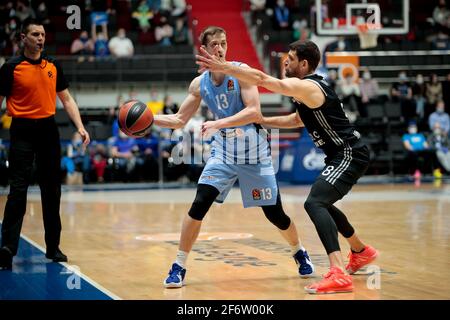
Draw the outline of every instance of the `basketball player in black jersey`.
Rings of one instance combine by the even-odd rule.
[[[333,204],[346,195],[357,181],[366,172],[369,162],[369,150],[361,141],[360,136],[346,116],[341,102],[335,93],[321,76],[314,74],[320,60],[320,52],[316,44],[310,41],[297,41],[289,45],[290,50],[284,65],[286,78],[281,80],[270,76],[258,70],[236,66],[214,56],[201,49],[196,59],[201,71],[206,70],[225,73],[249,84],[265,87],[273,92],[292,97],[298,111],[287,116],[271,117],[264,117],[261,124],[271,127],[283,128],[306,127],[315,145],[326,153],[325,167],[312,186],[310,193],[304,205],[305,209],[313,222],[329,257],[330,270],[321,281],[305,287],[307,293],[353,292],[352,274],[375,259],[379,253],[372,247],[361,242],[344,214]],[[351,248],[349,263],[345,267],[338,240],[338,231],[346,238]]]

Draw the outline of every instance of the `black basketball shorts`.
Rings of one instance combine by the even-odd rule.
[[[366,171],[369,165],[370,159],[370,154],[369,149],[365,146],[354,148],[347,146],[332,156],[328,156],[325,160],[326,165],[320,174],[317,179],[322,179],[335,187],[339,192],[343,196],[349,192],[352,187]]]

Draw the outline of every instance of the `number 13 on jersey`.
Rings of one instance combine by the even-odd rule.
[[[228,99],[226,94],[220,94],[215,96],[218,109],[222,110],[223,109],[227,109],[229,106]]]

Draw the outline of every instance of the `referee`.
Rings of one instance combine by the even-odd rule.
[[[68,91],[68,84],[58,62],[42,53],[45,41],[45,31],[42,24],[34,20],[25,20],[22,26],[21,39],[23,43],[23,50],[20,55],[12,58],[3,65],[0,70],[0,106],[6,96],[7,113],[12,117],[12,123],[10,129],[10,148],[9,153],[10,189],[5,208],[1,232],[0,269],[12,270],[12,259],[17,253],[23,218],[26,212],[27,192],[31,177],[34,160],[36,162],[38,181],[40,187],[45,234],[46,250],[46,257],[56,262],[67,262],[67,256],[62,253],[59,247],[61,230],[60,209],[61,184],[60,177],[60,141],[58,129],[54,117],[56,110],[56,94],[60,99],[66,111],[83,139],[84,147],[90,142],[90,138],[82,123],[77,105]]]

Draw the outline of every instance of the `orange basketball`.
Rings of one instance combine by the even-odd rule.
[[[140,137],[144,136],[146,131],[153,123],[154,119],[152,111],[142,102],[137,100],[130,100],[121,105],[119,109],[118,118],[118,124],[121,131],[127,135],[131,137]]]

